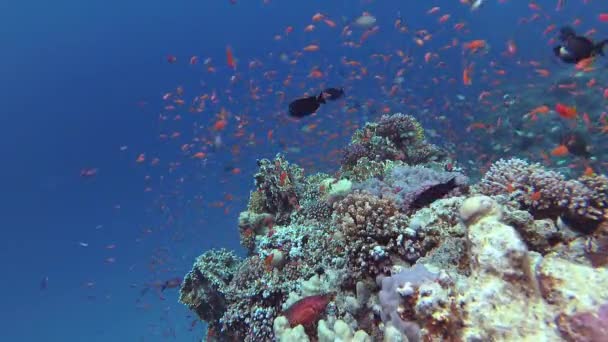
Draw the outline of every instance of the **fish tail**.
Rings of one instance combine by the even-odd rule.
[[[598,55],[604,56],[604,51],[603,51],[606,44],[608,44],[608,39],[606,39],[596,44],[595,49]]]
[[[317,98],[317,102],[324,104],[326,103],[326,101],[323,95],[323,92],[321,92]]]

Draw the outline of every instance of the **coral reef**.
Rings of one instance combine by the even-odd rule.
[[[360,159],[365,158],[369,161],[381,162],[389,160],[400,161],[413,165],[445,160],[447,154],[435,146],[426,141],[423,128],[413,116],[398,113],[391,115],[383,115],[377,123],[368,123],[354,134],[350,144],[344,150],[342,162],[342,169],[347,177],[353,173],[355,178],[359,177],[357,173],[352,172]]]
[[[592,341],[608,340],[605,321],[608,317],[608,223],[606,219],[608,179],[598,174],[570,180],[558,172],[517,159],[496,161],[479,183],[470,187],[465,174],[452,168],[440,149],[426,142],[421,126],[410,115],[383,116],[378,123],[370,123],[356,132],[345,154],[341,171],[332,176],[325,174],[304,175],[300,168],[279,155],[272,161],[261,159],[247,210],[240,214],[238,225],[242,244],[249,254],[243,260],[227,250],[211,250],[199,257],[181,285],[180,300],[209,324],[207,340],[220,341]]]
[[[468,191],[468,178],[459,172],[438,171],[428,167],[414,166],[396,166],[384,175],[383,179],[371,178],[363,182],[356,185],[354,189],[363,189],[379,197],[388,199],[397,204],[401,211],[408,213],[414,210],[427,206],[433,202],[447,195],[452,196],[459,195]]]
[[[287,162],[282,154],[278,154],[273,161],[266,159],[258,160],[259,172],[254,175],[256,191],[260,193],[252,198],[249,207],[256,213],[268,213],[274,216],[276,222],[281,224],[288,223],[291,212],[299,206],[298,201],[298,195],[295,188],[302,179],[302,170],[298,167]]]
[[[586,178],[583,182],[575,180],[566,180],[564,176],[554,171],[547,170],[537,163],[530,164],[520,159],[515,158],[508,160],[498,160],[484,176],[478,185],[480,193],[490,195],[509,194],[525,208],[529,210],[537,217],[555,217],[562,216],[570,220],[581,223],[579,226],[588,225],[602,220],[606,217],[605,200],[607,196],[605,178]]]

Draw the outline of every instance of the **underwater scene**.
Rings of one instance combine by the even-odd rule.
[[[2,234],[2,341],[275,341],[279,342],[450,341],[608,341],[608,56],[608,0],[311,0],[87,1],[61,0],[50,3],[4,3],[0,91],[3,101]]]

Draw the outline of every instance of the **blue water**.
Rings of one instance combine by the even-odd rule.
[[[518,19],[532,16],[527,1],[510,1],[504,5],[492,0],[474,14],[457,1],[273,1],[265,5],[261,0],[239,1],[234,6],[227,1],[59,1],[53,2],[14,2],[2,4],[0,74],[2,167],[0,171],[2,247],[0,253],[2,263],[0,335],[1,341],[199,341],[204,332],[200,322],[191,328],[192,317],[185,307],[177,303],[177,290],[140,292],[151,284],[186,274],[196,256],[213,246],[240,250],[236,223],[238,212],[245,209],[257,158],[273,157],[276,152],[290,150],[294,161],[302,163],[310,171],[335,169],[338,158],[328,158],[325,152],[342,146],[357,125],[377,117],[382,106],[402,112],[441,111],[442,98],[462,95],[475,98],[483,90],[491,89],[492,75],[482,76],[493,60],[508,72],[501,80],[506,87],[518,88],[537,79],[516,62],[535,60],[553,72],[567,67],[554,60],[544,28],[581,19],[580,32],[596,27],[598,38],[608,36],[608,24],[598,22],[597,13],[608,10],[602,1],[567,1],[565,10],[555,13],[555,1],[536,1],[544,9],[538,22],[517,26]],[[342,108],[346,103],[327,105],[325,112],[297,123],[286,119],[287,101],[323,85],[345,86],[350,101],[373,102],[372,111],[347,114]],[[437,51],[456,37],[462,42],[485,38],[492,48],[488,55],[470,57],[476,64],[474,85],[465,88],[461,81],[463,58],[460,46],[439,54],[446,68],[428,68],[422,58],[427,51]],[[411,88],[407,105],[386,95],[375,76],[387,78],[388,89],[399,64],[384,65],[369,58],[373,54],[395,54],[399,49],[416,59],[406,70],[404,87]],[[199,114],[166,111],[161,96],[183,85],[186,104],[195,96],[216,91],[220,101]],[[381,30],[356,49],[342,46],[341,28],[366,10],[376,17]],[[220,134],[223,144],[217,147],[206,146],[206,161],[194,160],[178,149],[183,144],[190,143],[195,136],[213,141]],[[399,12],[411,31],[427,29],[434,37],[421,49],[412,42],[412,35],[397,34],[392,26]],[[283,63],[278,57],[282,52],[291,55],[311,43],[319,43],[321,51],[304,55],[294,66]],[[341,65],[342,56],[362,62],[370,74],[359,81],[348,76],[352,70]],[[208,129],[222,106],[232,113],[227,130],[217,133]],[[302,32],[315,12],[322,12],[338,24],[334,29],[320,22],[313,33]],[[236,126],[235,114],[248,119],[244,137],[234,137]],[[441,7],[440,14],[452,14],[446,25],[437,23],[439,15],[425,14],[434,4]],[[226,66],[225,48],[231,46],[238,64],[236,72]],[[323,81],[306,77],[313,66],[320,66],[328,75]],[[508,39],[517,41],[517,57],[502,56]],[[443,110],[456,127],[465,125],[456,109]],[[254,103],[249,97],[250,82],[261,89],[262,98]],[[98,168],[98,174],[90,179],[79,176],[82,168]],[[181,137],[168,142],[158,138],[160,134],[181,131]],[[208,74],[201,63],[210,57],[217,73]],[[457,33],[451,26],[464,21],[470,33]],[[172,118],[178,113],[184,118],[180,121],[159,121],[162,112]],[[295,31],[277,42],[273,40],[290,25]],[[419,117],[426,126],[436,125],[433,115]],[[247,63],[258,59],[264,66],[249,71]],[[263,72],[276,69],[276,78],[266,79]],[[140,153],[146,153],[146,164],[134,162]],[[197,66],[187,64],[192,55],[200,56]],[[293,75],[293,85],[281,85],[288,74]],[[169,162],[182,162],[175,171],[170,171]],[[319,125],[308,132],[301,127],[313,123]],[[177,63],[167,63],[167,55],[177,56]],[[149,165],[155,156],[161,160],[158,166]],[[274,94],[278,91],[286,92],[284,101]],[[243,172],[235,175],[229,171],[237,166]],[[326,138],[333,133],[340,134],[333,141]],[[232,75],[239,77],[237,83],[231,86]],[[242,150],[238,155],[232,153],[235,145]],[[273,139],[267,140],[268,130],[273,130]],[[224,91],[231,89],[232,101]],[[223,201],[221,208],[210,204]],[[354,29],[357,38],[363,30]]]

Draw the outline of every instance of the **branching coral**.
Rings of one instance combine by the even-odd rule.
[[[400,228],[407,226],[407,218],[399,214],[397,209],[391,201],[386,199],[381,199],[371,194],[365,192],[355,191],[347,196],[341,201],[334,203],[334,225],[340,233],[340,238],[343,239],[347,255],[351,277],[356,279],[365,274],[375,275],[383,271],[385,267],[390,267],[390,250],[397,251],[397,239],[400,233]]]
[[[354,134],[350,145],[345,148],[342,163],[342,171],[349,171],[357,164],[358,159],[365,158],[371,161],[400,160],[412,165],[421,164],[444,159],[446,154],[437,147],[429,143],[425,140],[423,128],[413,116],[398,113],[391,115],[384,115],[378,123],[368,123]]]
[[[258,193],[250,199],[255,200],[255,204],[250,204],[250,207],[254,208],[258,211],[268,213],[275,216],[275,221],[280,224],[289,223],[289,217],[292,212],[299,207],[297,189],[298,184],[303,180],[302,170],[296,165],[291,164],[286,161],[283,155],[278,154],[273,161],[266,159],[258,160],[259,172],[254,175],[255,185]]]
[[[520,159],[514,158],[509,160],[500,160],[493,164],[479,184],[480,192],[487,195],[507,194],[513,196],[524,208],[529,209],[536,215],[542,217],[556,217],[561,215],[575,221],[602,221],[604,213],[601,208],[602,204],[597,202],[599,194],[592,189],[588,188],[584,183],[574,180],[566,180],[564,176],[554,171],[546,170],[538,163],[530,164]]]
[[[180,290],[180,302],[186,305],[193,311],[198,314],[202,321],[215,322],[223,315],[226,310],[226,295],[228,291],[228,287],[241,261],[233,252],[222,249],[223,250],[211,250],[198,257],[192,269],[185,277]]]

